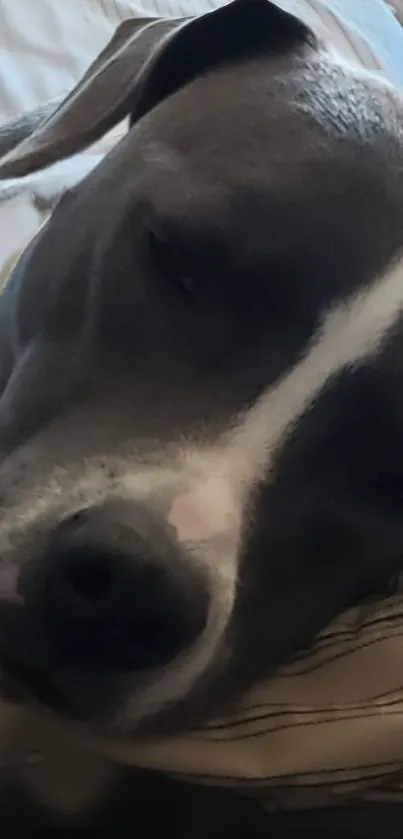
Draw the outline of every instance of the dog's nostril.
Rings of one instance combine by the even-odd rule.
[[[163,618],[158,619],[151,616],[133,621],[130,626],[129,632],[132,654],[136,659],[138,668],[146,667],[166,661],[180,649],[183,631],[180,620],[165,622]]]
[[[19,587],[28,617],[42,626],[51,646],[50,655],[67,668],[113,673],[138,673],[165,666],[194,642],[205,626],[209,601],[205,581],[186,557],[182,556],[171,536],[158,521],[153,531],[144,514],[134,529],[133,522],[107,516],[107,510],[98,520],[95,514],[86,515],[86,521],[74,527],[72,521],[61,523],[44,556],[23,569],[19,579]]]
[[[85,524],[61,523],[49,544],[47,553],[35,562],[27,564],[20,575],[19,588],[28,614],[43,627],[56,659],[66,667],[121,673],[134,672],[165,666],[196,639],[205,626],[209,601],[205,581],[188,558],[183,556],[164,525],[150,517],[148,510],[139,511],[131,504],[128,509],[111,505],[86,514]]]
[[[57,640],[62,656],[74,663],[99,668],[140,671],[160,666],[168,662],[198,634],[203,622],[199,614],[199,603],[196,595],[194,604],[185,584],[175,577],[174,571],[140,557],[135,558],[104,554],[92,548],[81,546],[53,556],[49,562],[47,574],[47,615],[51,622],[53,637]]]
[[[64,579],[64,583],[70,589],[72,594],[90,602],[96,603],[106,598],[113,586],[110,558],[82,549],[76,550],[73,556],[67,554],[65,563],[61,557],[61,574]]]

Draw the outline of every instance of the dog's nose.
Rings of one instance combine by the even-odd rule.
[[[42,624],[58,661],[69,665],[109,671],[141,671],[162,666],[191,644],[201,631],[206,621],[207,599],[206,587],[197,571],[183,555],[168,529],[145,510],[126,505],[110,504],[74,517],[58,527],[44,556],[38,561],[29,563],[20,579],[19,590],[28,616]]]

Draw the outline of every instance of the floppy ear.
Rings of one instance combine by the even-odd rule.
[[[250,57],[284,51],[313,39],[313,32],[298,19],[269,0],[232,0],[234,1],[214,11],[196,18],[180,20],[128,20],[121,25],[105,49],[90,67],[81,81],[56,110],[28,137],[0,161],[0,178],[22,176],[79,152],[93,143],[130,113],[132,124],[161,101],[192,80],[215,66],[226,65]]]

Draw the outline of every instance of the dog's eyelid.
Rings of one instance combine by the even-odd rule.
[[[146,234],[148,251],[155,267],[162,276],[172,282],[177,284],[182,291],[188,294],[192,293],[194,286],[194,268],[192,263],[192,259],[185,246],[180,243],[175,241],[156,226],[152,224],[148,226]]]

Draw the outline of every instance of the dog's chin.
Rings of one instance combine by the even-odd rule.
[[[0,700],[19,704],[24,706],[43,709],[59,715],[73,719],[84,718],[77,711],[67,696],[55,686],[45,672],[22,664],[8,661],[0,670]]]
[[[97,685],[69,673],[69,680],[54,680],[45,670],[28,666],[20,662],[2,661],[0,667],[0,701],[19,705],[43,715],[56,717],[69,723],[96,729],[100,731],[114,732],[116,719],[115,706],[109,693],[102,694]]]
[[[122,708],[126,710],[128,697],[118,690],[113,682],[101,688],[99,682],[76,674],[76,679],[71,673],[63,679],[54,679],[44,671],[15,662],[4,665],[4,659],[0,665],[0,703],[11,703],[43,717],[48,717],[67,725],[84,737],[91,736],[109,739],[134,738],[140,742],[151,738],[174,736],[188,727],[186,714],[182,712],[182,703],[159,707],[137,715],[137,703],[132,693],[130,699],[130,707],[133,714],[122,713]],[[138,698],[139,706],[144,710],[144,698],[140,689]],[[200,723],[204,718],[203,709],[200,715]]]
[[[103,680],[94,679],[82,673],[64,672],[56,676],[50,675],[43,669],[29,666],[24,663],[7,660],[3,656],[0,665],[0,702],[13,703],[44,716],[51,716],[84,730],[92,731],[98,735],[110,737],[133,735],[140,738],[149,736],[160,731],[170,731],[170,726],[166,729],[165,715],[148,715],[133,722],[124,721],[121,716],[122,696],[120,680],[111,678]]]

